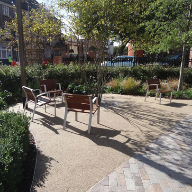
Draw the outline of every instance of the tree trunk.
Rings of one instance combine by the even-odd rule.
[[[185,62],[186,50],[186,46],[184,45],[183,47],[182,58],[180,70],[180,75],[179,80],[178,87],[177,91],[181,91],[182,90],[183,82],[183,78],[184,68]]]

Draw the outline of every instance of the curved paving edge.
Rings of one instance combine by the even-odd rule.
[[[144,151],[137,154],[132,157],[126,162],[86,192],[192,192],[192,113],[170,131],[162,135],[157,139],[146,147]]]

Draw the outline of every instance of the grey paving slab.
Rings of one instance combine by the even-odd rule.
[[[135,155],[128,160],[121,166],[90,189],[88,191],[95,192],[111,191],[120,192],[130,192],[128,191],[137,192],[192,192],[192,114],[187,117],[170,131],[164,134],[157,139],[146,147],[143,151]]]

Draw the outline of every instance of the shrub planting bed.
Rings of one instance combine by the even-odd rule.
[[[25,116],[23,117],[21,113],[10,112],[6,111],[4,112],[0,111],[0,166],[0,191],[2,192],[6,192],[17,191],[18,184],[21,182],[22,178],[22,164],[26,157],[28,149],[29,139],[29,118]]]
[[[71,88],[75,89],[74,93],[82,93],[87,94],[88,88],[95,88],[94,84],[95,85],[98,73],[98,66],[89,64],[85,65],[74,65],[72,64],[68,65],[48,65],[44,66],[42,65],[26,66],[26,72],[27,86],[34,89],[39,89],[39,80],[44,79],[55,79],[62,85],[62,90],[66,90],[68,88],[69,93]],[[118,67],[114,68],[108,67],[100,67],[108,82],[114,79],[122,78],[122,79],[126,78],[127,79],[131,77],[135,80],[141,82],[141,84],[145,83],[147,79],[153,78],[154,76],[161,80],[174,79],[179,79],[179,68],[164,68],[161,66],[136,66],[127,68],[125,67]],[[9,96],[10,102],[16,102],[21,101],[21,77],[20,66],[8,66],[0,65],[0,82],[1,80],[0,91],[1,93],[5,91],[12,93],[11,99]],[[184,83],[187,89],[192,86],[192,77],[191,79],[192,71],[191,67],[184,70]],[[138,91],[141,96],[143,94],[143,90],[139,89],[133,94],[137,94]],[[125,80],[124,88],[128,84]],[[124,94],[129,94],[124,90]]]

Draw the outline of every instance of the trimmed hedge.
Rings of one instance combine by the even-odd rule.
[[[21,180],[22,178],[22,171],[21,169],[22,163],[26,156],[28,147],[29,139],[29,118],[25,116],[23,118],[21,113],[8,112],[4,112],[0,111],[0,192],[12,192],[17,191],[17,186]]]
[[[49,65],[45,66],[41,65],[27,66],[26,71],[27,87],[28,86],[35,89],[39,88],[39,79],[51,79],[53,78],[60,82],[63,90],[67,90],[66,89],[70,83],[75,83],[75,85],[81,85],[79,84],[85,85],[85,79],[91,83],[95,83],[95,81],[97,74],[97,69],[95,65],[87,64],[89,65],[75,65],[72,64],[68,65]],[[155,76],[161,80],[171,78],[179,78],[179,68],[164,68],[161,66],[136,66],[134,67],[125,68],[119,67],[115,68],[105,67],[102,68],[109,78],[126,77],[132,77],[136,80],[140,80],[144,83],[146,80]],[[12,102],[17,102],[21,97],[21,77],[20,66],[13,66],[15,67],[2,65],[0,67],[0,80],[2,83],[0,90],[0,92],[6,90],[14,95],[12,97]],[[184,72],[184,83],[188,86],[192,85],[192,68],[187,68]]]

